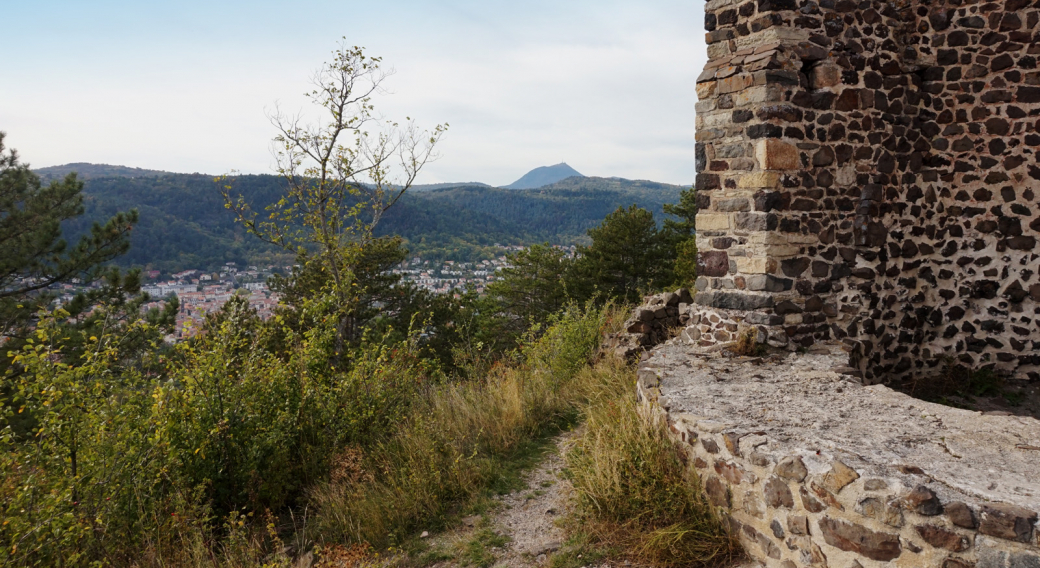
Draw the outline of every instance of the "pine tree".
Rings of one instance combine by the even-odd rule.
[[[633,205],[626,209],[620,207],[605,218],[601,225],[587,231],[592,245],[579,248],[579,258],[575,267],[576,294],[579,299],[598,297],[618,299],[629,302],[637,302],[643,293],[655,290],[670,284],[673,278],[674,250],[658,229],[652,213]]]
[[[102,225],[97,223],[71,248],[62,237],[62,223],[83,214],[82,182],[73,174],[44,186],[27,164],[21,164],[15,150],[4,151],[5,133],[0,132],[0,246],[3,252],[0,256],[0,335],[9,340],[26,335],[40,308],[50,305],[55,296],[48,289],[57,284],[74,282],[90,283],[107,276],[111,284],[116,280],[104,264],[129,250],[129,232],[138,219],[136,211],[117,214]],[[94,297],[84,296],[70,304],[70,308],[82,313],[90,309]],[[119,287],[124,288],[123,284],[136,285],[136,278],[125,283],[119,278]]]

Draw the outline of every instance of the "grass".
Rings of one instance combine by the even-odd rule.
[[[485,381],[449,384],[432,391],[384,442],[366,451],[361,463],[362,475],[331,476],[338,480],[320,484],[311,492],[311,503],[318,509],[307,530],[315,542],[367,543],[378,549],[399,545],[421,530],[436,531],[447,527],[464,512],[479,508],[491,495],[517,489],[520,473],[541,460],[551,436],[575,423],[601,375],[587,365],[606,328],[622,320],[624,315],[608,310],[574,311],[548,327],[544,335],[524,349],[521,365],[494,367]]]
[[[742,327],[738,332],[737,338],[731,350],[735,354],[741,356],[760,356],[766,353],[765,346],[757,342],[757,330],[752,327]]]
[[[509,538],[498,533],[487,527],[484,527],[475,532],[471,539],[464,543],[459,558],[465,565],[480,568],[489,568],[495,560],[493,549],[500,548],[511,542]]]
[[[636,377],[630,368],[608,375],[611,380],[602,384],[586,409],[584,430],[566,457],[569,476],[574,486],[578,510],[569,524],[588,534],[585,549],[593,542],[600,550],[612,550],[639,563],[660,566],[703,566],[721,564],[742,554],[739,545],[705,499],[695,474],[687,465],[685,451],[669,439],[660,421],[644,415],[635,399],[633,385]],[[565,568],[567,560],[561,559],[559,568]]]
[[[572,529],[568,538],[560,549],[549,558],[548,568],[579,568],[597,564],[604,559],[619,555],[619,551],[606,548],[590,533],[570,527]]]

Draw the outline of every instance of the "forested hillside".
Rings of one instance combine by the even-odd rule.
[[[433,258],[471,260],[498,254],[491,245],[546,243],[569,244],[585,242],[585,232],[618,207],[636,204],[649,210],[661,220],[663,204],[677,201],[681,186],[615,178],[573,177],[549,186],[530,190],[510,190],[472,184],[410,192],[390,211],[378,227],[378,234],[397,234],[403,236],[411,253]],[[167,174],[162,176],[89,178],[85,179],[86,215],[67,223],[66,230],[70,237],[84,233],[92,222],[107,219],[120,210],[138,209],[141,219],[132,232],[130,253],[120,258],[120,263],[170,271],[192,268],[212,268],[230,261],[246,265],[290,260],[283,252],[247,235],[225,208],[214,177],[200,174]],[[261,210],[281,194],[283,181],[272,175],[245,175],[231,179],[235,193],[241,193]]]

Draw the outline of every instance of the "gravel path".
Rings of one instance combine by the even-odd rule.
[[[466,517],[458,529],[429,537],[429,547],[444,550],[457,550],[473,539],[478,530],[487,528],[509,539],[507,544],[489,549],[494,558],[493,568],[540,568],[548,566],[551,556],[562,547],[566,539],[565,530],[556,522],[567,514],[572,485],[562,474],[566,448],[581,431],[575,430],[558,435],[554,441],[554,447],[538,466],[524,476],[525,488],[496,498],[497,506],[484,516]],[[460,560],[451,560],[435,564],[429,568],[473,568]],[[599,562],[584,568],[632,568],[628,562]],[[729,565],[724,568],[762,568],[756,563]]]

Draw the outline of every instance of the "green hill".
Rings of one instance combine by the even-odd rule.
[[[71,163],[62,165],[41,168],[34,170],[45,182],[62,178],[72,172],[76,172],[81,179],[87,179],[103,177],[153,177],[165,175],[171,175],[171,172],[152,170],[115,165],[83,163]]]
[[[583,243],[586,230],[598,224],[609,211],[635,203],[652,211],[660,219],[663,204],[676,202],[682,186],[611,178],[580,177],[567,179],[538,189],[511,190],[476,184],[465,184],[428,187],[409,193],[386,215],[378,228],[378,234],[398,234],[406,239],[410,253],[428,258],[471,260],[502,254],[494,245],[529,244],[548,241],[557,244]],[[153,176],[85,177],[86,214],[64,227],[71,237],[86,231],[91,222],[104,220],[119,210],[138,209],[141,218],[131,237],[132,248],[120,263],[173,272],[191,268],[212,269],[231,261],[241,264],[264,264],[288,262],[291,256],[248,235],[224,206],[213,176],[199,174],[165,174]],[[261,210],[281,193],[282,179],[269,175],[244,175],[232,179],[235,188]]]

